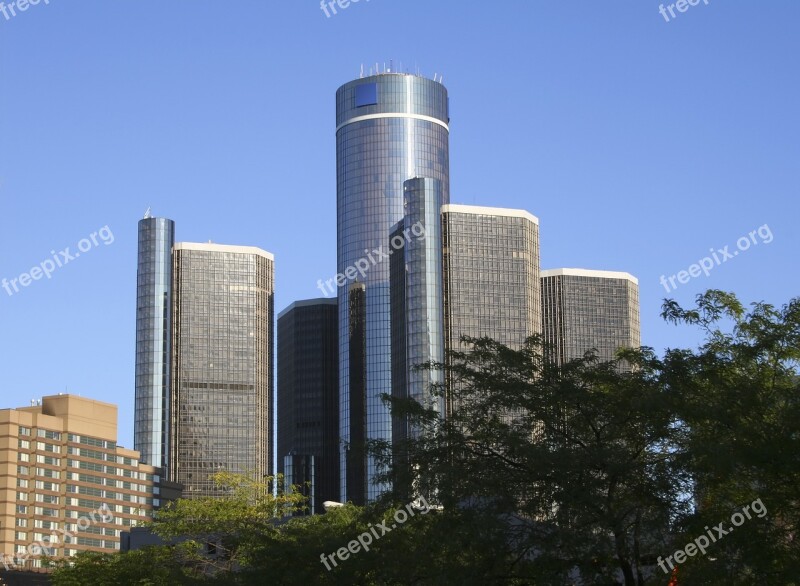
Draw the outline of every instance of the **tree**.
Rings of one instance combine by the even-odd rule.
[[[531,579],[537,584],[664,583],[670,578],[655,565],[760,497],[771,514],[751,519],[723,538],[708,555],[691,556],[680,568],[681,583],[792,584],[800,574],[797,536],[800,496],[800,413],[797,366],[800,349],[800,300],[793,300],[780,310],[761,302],[748,313],[731,293],[711,291],[697,297],[697,307],[686,311],[673,301],[665,300],[663,318],[683,326],[703,328],[707,341],[698,349],[669,349],[661,360],[648,348],[622,351],[612,363],[600,363],[592,352],[563,366],[548,363],[541,339],[532,338],[518,351],[488,339],[465,339],[472,347],[448,358],[450,384],[431,387],[433,396],[445,396],[453,407],[446,420],[416,402],[386,397],[396,417],[406,417],[420,433],[399,447],[375,441],[372,448],[395,487],[394,501],[418,492],[439,500],[447,510],[470,509],[487,513],[487,523],[502,523],[511,550],[502,558],[510,574]],[[445,368],[444,364],[425,364],[421,368]]]
[[[407,400],[387,398],[394,411],[410,418],[420,433],[405,444],[399,466],[393,466],[389,445],[376,443],[373,447],[398,490],[408,495],[414,487],[439,500],[446,510],[458,509],[478,511],[495,526],[504,525],[507,537],[506,574],[536,579],[538,584],[565,584],[571,575],[609,582],[621,577],[626,584],[644,583],[643,571],[663,545],[670,519],[687,507],[681,496],[689,481],[680,471],[681,455],[670,448],[677,443],[671,401],[658,376],[659,363],[649,350],[626,351],[611,363],[601,363],[593,352],[562,366],[545,361],[542,341],[534,336],[518,351],[489,339],[464,339],[472,348],[450,355],[450,375],[455,384],[434,386],[432,393],[446,395],[454,408],[442,422],[435,412]],[[444,365],[430,364],[425,368],[439,368]]]
[[[69,565],[65,562],[58,562],[52,577],[53,586],[176,586],[203,583],[203,576],[184,564],[180,547],[150,547],[122,554],[80,553],[71,560]]]
[[[765,303],[755,303],[748,312],[734,296],[716,290],[698,296],[696,307],[688,310],[671,301],[665,303],[663,317],[672,323],[703,328],[707,339],[698,351],[669,350],[664,358],[663,379],[676,399],[675,410],[682,427],[681,449],[691,455],[687,468],[695,482],[696,508],[677,522],[684,545],[721,522],[730,529],[732,516],[758,499],[769,514],[763,517],[754,516],[712,545],[707,556],[693,557],[681,571],[681,577],[691,583],[715,580],[729,584],[796,584],[800,573],[800,543],[797,538],[800,519],[800,390],[797,367],[800,356],[800,300],[796,299],[779,309]]]
[[[471,347],[448,357],[448,387],[433,385],[431,393],[446,397],[451,408],[446,418],[414,401],[389,398],[394,416],[408,418],[415,432],[402,445],[374,442],[369,446],[394,490],[366,508],[348,505],[311,517],[286,517],[285,513],[305,506],[299,491],[273,495],[270,482],[226,473],[217,478],[229,490],[223,499],[182,500],[156,516],[151,527],[173,545],[114,555],[82,554],[72,567],[59,567],[53,580],[57,586],[194,584],[246,586],[270,582],[288,586],[331,585],[487,584],[552,586],[682,584],[797,584],[800,573],[800,391],[797,367],[800,356],[800,299],[779,308],[755,303],[748,312],[732,294],[709,290],[691,310],[665,300],[663,317],[681,327],[702,328],[707,340],[697,349],[668,349],[661,359],[649,348],[624,350],[612,362],[600,362],[593,352],[562,366],[550,363],[540,338],[531,338],[522,349],[512,349],[489,339],[467,339]],[[749,505],[753,515],[685,561],[673,555],[720,524],[730,530],[732,516]],[[418,497],[442,507],[424,514],[419,510],[401,523],[396,515]],[[365,535],[373,535],[367,548],[352,545]],[[209,546],[217,546],[219,556],[208,556]],[[668,558],[677,569],[662,571]],[[443,364],[427,364],[420,368],[445,368]]]

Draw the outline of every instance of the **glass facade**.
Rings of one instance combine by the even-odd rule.
[[[174,248],[173,291],[173,341],[171,453],[170,480],[184,484],[184,497],[219,496],[211,476],[221,470],[263,476],[272,472],[272,434],[274,286],[274,263],[272,255],[256,248],[205,244],[178,243]]]
[[[436,408],[443,414],[445,404],[439,399],[434,403],[429,391],[431,383],[443,383],[442,371],[416,370],[415,366],[428,362],[444,362],[444,344],[441,218],[441,182],[433,179],[416,178],[405,182],[404,189],[405,217],[392,232],[389,245],[393,252],[390,263],[391,279],[392,364],[392,394],[399,397],[410,397],[424,405]],[[393,417],[393,439],[399,441],[415,432],[408,428],[406,422]]]
[[[277,413],[278,417],[278,470],[289,484],[302,484],[307,481],[314,481],[306,495],[313,497],[310,503],[311,512],[322,512],[322,503],[328,500],[339,501],[339,464],[338,325],[337,299],[331,298],[295,302],[279,314],[277,327],[278,337],[277,387],[278,391]],[[316,474],[306,474],[308,470],[316,470]],[[286,468],[287,463],[293,464],[293,469]]]
[[[355,80],[339,88],[336,95],[337,185],[337,264],[339,274],[379,250],[386,251],[390,230],[404,217],[403,184],[408,179],[424,177],[439,180],[442,203],[449,203],[449,124],[447,91],[441,83],[413,75],[388,73]],[[352,357],[351,282],[339,288],[340,384],[341,500],[353,499],[347,480],[365,478],[366,500],[372,500],[388,487],[373,484],[375,465],[371,458],[354,456],[363,451],[350,431],[362,423],[351,420],[351,413],[359,416],[357,402],[364,400],[364,438],[391,440],[391,415],[379,396],[391,390],[390,262],[377,262],[363,275],[352,280],[364,285],[364,356]],[[363,364],[363,384],[351,385],[352,366]],[[347,470],[347,466],[360,466],[364,471]]]
[[[303,512],[296,512],[292,516],[301,516],[305,514],[315,514],[325,512],[322,503],[329,499],[322,499],[317,493],[318,482],[315,471],[315,456],[307,454],[297,454],[291,453],[279,460],[279,466],[283,475],[283,490],[285,494],[290,494],[293,486],[297,488],[300,493],[308,498],[308,510]]]
[[[525,211],[457,205],[445,205],[442,209],[442,220],[445,298],[445,342],[448,349],[463,350],[460,340],[461,335],[476,337],[487,336],[510,347],[520,348],[527,337],[541,332],[541,307],[539,233],[538,219]]]
[[[538,219],[527,212],[521,210],[445,204],[442,208],[443,269],[444,291],[445,343],[447,350],[462,351],[466,349],[461,340],[462,335],[477,338],[486,336],[511,348],[521,348],[528,337],[541,333],[541,297],[539,231]],[[446,407],[448,413],[456,406],[450,398]],[[448,381],[449,389],[455,389],[455,381]]]
[[[168,469],[170,388],[172,253],[175,229],[174,221],[162,218],[145,218],[138,223],[138,257],[137,280],[135,403],[134,448],[141,453],[142,461],[157,467]]]
[[[550,358],[560,364],[582,357],[589,350],[596,349],[601,361],[611,361],[620,347],[637,348],[641,345],[638,281],[628,273],[621,273],[575,269],[557,269],[542,272],[543,318],[544,341],[549,344],[552,352]]]

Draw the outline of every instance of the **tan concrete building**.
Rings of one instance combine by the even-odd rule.
[[[42,553],[57,558],[74,555],[81,551],[114,552],[120,549],[120,533],[151,516],[153,508],[159,506],[158,469],[139,463],[139,452],[117,446],[117,406],[72,395],[46,396],[34,406],[0,410],[0,557],[0,562],[8,568],[41,567]]]

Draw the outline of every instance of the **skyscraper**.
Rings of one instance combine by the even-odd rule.
[[[311,498],[309,505],[311,514],[323,512],[322,502],[339,500],[339,465],[338,322],[337,301],[334,297],[293,302],[278,315],[278,383],[277,428],[278,472],[285,475],[286,484],[303,485],[309,481],[310,487],[303,486],[304,493]]]
[[[414,178],[404,183],[404,217],[391,232],[391,238],[388,244],[392,249],[390,261],[391,287],[392,366],[392,395],[399,398],[411,398],[428,407],[433,407],[444,415],[444,400],[432,396],[429,392],[430,385],[443,382],[443,371],[431,369],[419,370],[414,367],[429,362],[443,363],[444,359],[444,335],[441,218],[441,182],[432,179]],[[393,441],[400,441],[414,434],[405,421],[393,417]]]
[[[170,396],[172,252],[175,229],[174,222],[168,219],[147,217],[138,222],[138,256],[137,289],[135,398],[134,449],[140,452],[142,461],[165,470],[169,467],[169,435],[168,431]]]
[[[448,350],[462,350],[460,336],[480,337],[487,336],[510,347],[520,348],[527,337],[541,332],[541,312],[539,223],[536,217],[523,210],[457,205],[444,205],[442,209],[444,276],[445,345]]]
[[[170,480],[184,484],[184,497],[219,496],[211,477],[220,470],[264,476],[272,472],[272,435],[274,284],[274,257],[269,253],[253,247],[211,244],[177,243],[173,249],[173,308],[171,409]]]
[[[376,251],[386,250],[391,228],[403,218],[403,182],[414,177],[425,177],[441,182],[441,203],[449,203],[449,123],[447,91],[441,83],[418,76],[388,72],[355,80],[339,87],[336,96],[338,272],[344,274],[345,270]],[[341,499],[359,502],[372,500],[388,487],[373,484],[376,471],[375,462],[363,453],[363,440],[368,439],[391,440],[391,415],[380,397],[391,390],[391,350],[389,262],[380,262],[339,287],[339,321],[341,476]]]
[[[565,268],[542,271],[543,329],[545,343],[551,344],[552,359],[561,364],[584,356],[585,352],[595,348],[601,361],[611,361],[620,347],[637,348],[641,345],[640,334],[640,316],[638,280],[628,273]]]

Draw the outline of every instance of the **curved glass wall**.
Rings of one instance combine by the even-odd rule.
[[[171,317],[172,249],[175,229],[174,222],[163,218],[145,218],[138,223],[137,311],[136,326],[135,420],[134,425],[134,449],[140,452],[142,462],[158,467],[166,467],[168,463],[169,437],[167,426],[169,419],[170,353]]]
[[[441,83],[413,75],[388,73],[358,79],[342,86],[337,92],[337,262],[339,274],[340,400],[341,478],[342,500],[348,500],[347,478],[360,477],[352,469],[348,475],[348,466],[363,466],[366,479],[366,500],[372,500],[389,487],[374,485],[375,466],[369,457],[353,458],[352,454],[361,450],[351,442],[349,306],[348,290],[355,281],[365,285],[364,329],[365,333],[364,356],[356,358],[357,363],[364,361],[364,423],[366,439],[392,440],[390,412],[381,399],[381,394],[391,392],[391,342],[389,272],[391,251],[388,246],[391,227],[403,218],[403,183],[415,177],[425,177],[440,181],[442,204],[449,203],[449,124],[447,90]],[[346,271],[352,267],[365,269],[348,275]]]

